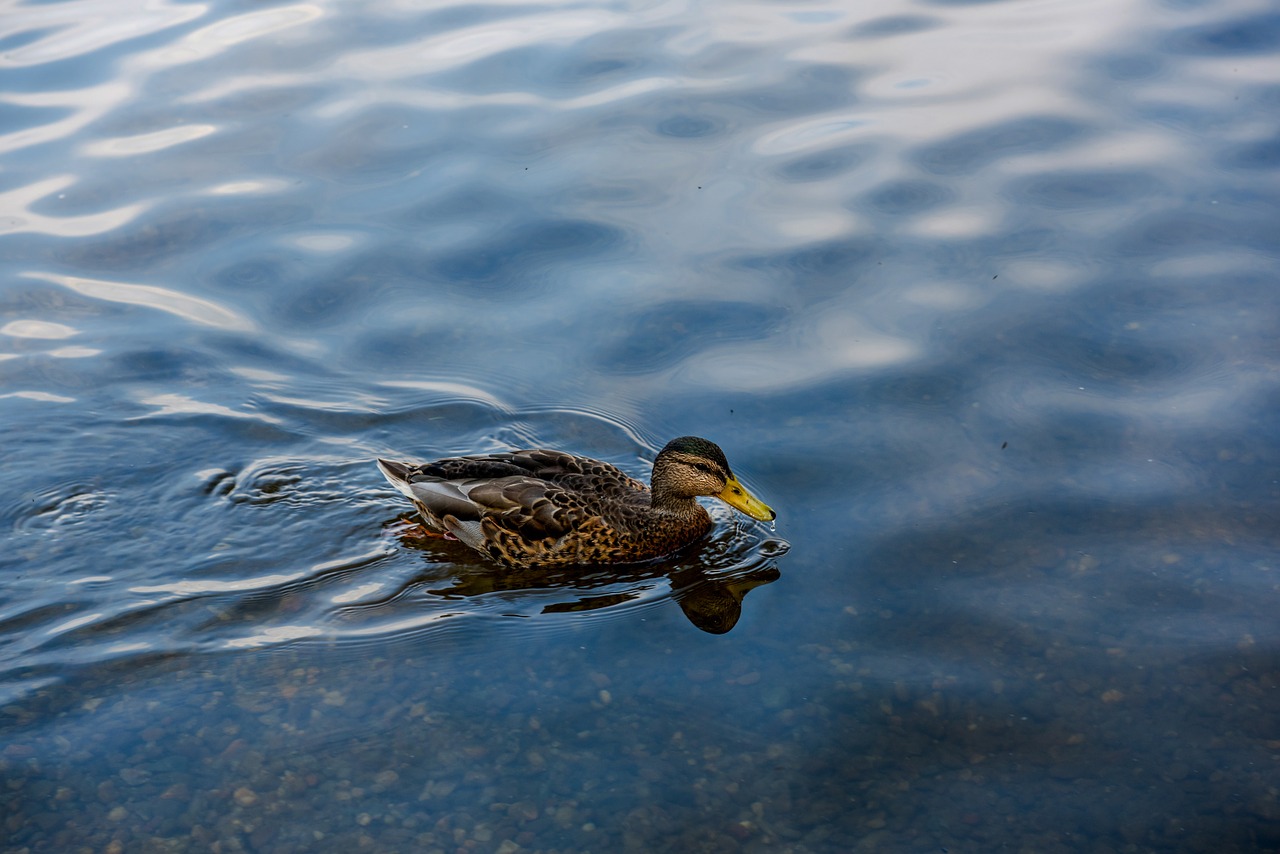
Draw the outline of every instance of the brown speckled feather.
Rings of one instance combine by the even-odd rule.
[[[710,517],[691,495],[715,492],[693,492],[686,495],[666,487],[658,497],[648,487],[608,463],[555,450],[535,449],[475,456],[448,458],[418,465],[379,460],[379,465],[388,480],[415,503],[427,528],[456,538],[498,562],[512,566],[527,567],[639,561],[666,554],[702,536],[710,526]],[[695,453],[691,456],[699,467],[711,465],[724,470],[718,488],[731,476],[719,448],[707,443],[720,456],[707,462]],[[660,468],[669,469],[661,453],[655,464],[655,485]]]

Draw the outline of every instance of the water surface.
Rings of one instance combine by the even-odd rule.
[[[17,852],[104,851],[1253,851],[1280,848],[1280,691],[1276,509],[1280,497],[1277,197],[1280,16],[1252,2],[595,3],[119,3],[11,2],[0,21],[0,417],[5,425],[0,604],[0,850]],[[686,433],[717,440],[744,482],[780,512],[776,530],[718,509],[714,534],[689,551],[641,568],[512,574],[409,531],[407,506],[371,463],[542,445],[589,453],[643,478],[658,447]]]

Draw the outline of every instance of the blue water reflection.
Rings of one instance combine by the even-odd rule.
[[[7,489],[0,499],[0,769],[4,851],[931,851],[944,850],[1254,851],[1280,848],[1275,500],[1279,491],[1276,323],[1277,15],[1239,2],[1081,5],[939,2],[862,9],[834,3],[199,4],[66,1],[13,4],[0,27],[0,403]],[[742,478],[780,512],[776,530],[719,512],[710,538],[667,561],[623,570],[517,575],[410,532],[403,503],[371,464],[381,454],[409,460],[541,445],[588,453],[644,478],[657,447],[686,433],[717,440]]]

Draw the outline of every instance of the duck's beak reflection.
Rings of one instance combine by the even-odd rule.
[[[763,521],[771,521],[776,519],[776,513],[767,505],[754,496],[733,477],[729,477],[725,487],[716,497],[732,507],[755,519]]]

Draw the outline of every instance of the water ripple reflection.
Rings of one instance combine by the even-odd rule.
[[[21,606],[0,609],[0,625],[40,627],[0,652],[0,664],[13,692],[42,683],[49,673],[115,659],[279,646],[309,640],[342,645],[415,638],[447,625],[454,640],[492,638],[494,622],[517,618],[507,630],[519,635],[571,629],[572,621],[614,619],[673,599],[695,625],[707,632],[726,633],[739,621],[746,593],[779,577],[774,561],[788,549],[784,541],[761,536],[762,527],[714,506],[715,534],[676,558],[632,567],[520,574],[486,565],[469,552],[396,533],[405,526],[396,519],[381,538],[376,518],[399,505],[370,464],[374,450],[356,456],[262,457],[229,468],[210,467],[204,454],[191,461],[197,466],[159,485],[164,504],[137,507],[137,486],[109,491],[98,483],[71,483],[7,507],[31,549],[47,549],[53,536],[65,548],[120,519],[183,539],[187,557],[182,570],[148,558],[156,549],[145,540],[115,550],[112,563],[131,559],[132,569],[118,568],[86,587],[84,578],[68,579],[78,592],[70,599],[51,587]],[[452,436],[463,448],[442,446],[441,452],[535,445],[591,447],[596,454],[632,470],[655,449],[622,423],[595,414],[561,409],[519,412],[459,383],[391,383],[435,400],[402,406],[402,422],[471,419],[474,433]],[[296,435],[304,420],[319,421],[331,433],[345,417],[352,433],[365,432],[374,412],[384,428],[397,424],[393,409],[381,401],[333,403],[267,395],[260,411],[241,411],[168,392],[141,401],[160,408],[151,416],[199,416],[178,429],[220,433],[228,421],[261,420]],[[337,556],[317,563],[312,556],[317,549]],[[297,553],[286,544],[304,541],[312,547]]]
[[[0,19],[0,396],[5,484],[0,506],[0,806],[6,850],[512,851],[1039,850],[1255,852],[1280,849],[1273,721],[1280,720],[1276,505],[1280,495],[1280,417],[1277,15],[1256,2],[716,2],[229,2],[13,0]],[[711,436],[780,512],[779,533],[720,513],[711,537],[667,562],[537,575],[500,572],[445,543],[416,541],[371,459],[419,459],[540,445],[590,453],[642,477],[663,439]]]
[[[30,278],[48,281],[62,286],[82,295],[98,300],[133,305],[139,305],[163,311],[196,323],[234,331],[253,332],[256,327],[250,320],[211,300],[192,296],[178,291],[154,286],[29,271],[25,274]]]

